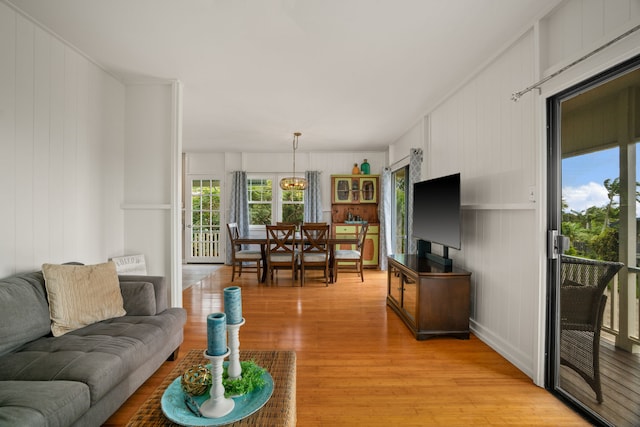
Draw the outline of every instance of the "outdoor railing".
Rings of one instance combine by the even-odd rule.
[[[216,257],[220,256],[220,245],[224,243],[221,240],[221,234],[219,230],[194,231],[192,232],[191,255],[193,257]]]
[[[618,275],[616,275],[604,292],[607,297],[607,302],[603,318],[603,331],[615,336],[619,335],[620,327],[620,289]],[[640,296],[638,292],[640,285],[640,268],[628,267],[628,272],[629,276],[634,276],[635,290],[635,297],[631,302],[631,309],[635,303],[635,310],[629,310],[634,312],[634,316],[631,328],[629,332],[629,338],[634,341],[640,344]]]

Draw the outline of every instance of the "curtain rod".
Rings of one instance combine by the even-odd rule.
[[[627,37],[640,29],[640,24],[639,24],[617,37],[569,64],[548,76],[528,87],[518,92],[513,93],[511,97],[512,101],[516,102],[525,94],[534,89],[540,89],[540,86],[560,74],[608,47],[622,39]]]

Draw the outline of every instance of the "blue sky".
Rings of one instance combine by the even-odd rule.
[[[616,179],[619,175],[619,148],[610,149],[564,159],[562,163],[562,196],[569,206],[569,210],[582,211],[591,206],[602,206],[608,204],[607,192],[603,185],[605,179]]]

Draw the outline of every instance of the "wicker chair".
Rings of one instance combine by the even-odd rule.
[[[607,298],[604,294],[605,288],[617,273],[625,265],[618,262],[609,262],[586,259],[563,255],[561,259],[560,312],[560,363],[570,368],[579,374],[595,392],[598,403],[603,401],[600,377],[599,355],[602,318]]]

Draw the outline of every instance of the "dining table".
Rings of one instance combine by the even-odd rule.
[[[356,245],[358,242],[358,237],[356,233],[352,236],[348,234],[343,234],[337,235],[333,232],[331,232],[328,237],[327,242],[329,249],[329,275],[330,273],[329,282],[333,284],[333,281],[335,262],[334,252],[337,245]],[[259,245],[261,249],[263,269],[261,280],[261,283],[266,282],[267,272],[267,252],[266,248],[267,244],[267,238],[266,234],[261,236],[257,233],[250,233],[247,235],[240,236],[236,241],[237,244],[246,245]],[[300,232],[296,232],[295,239],[296,244],[304,244],[304,239],[301,238]]]

